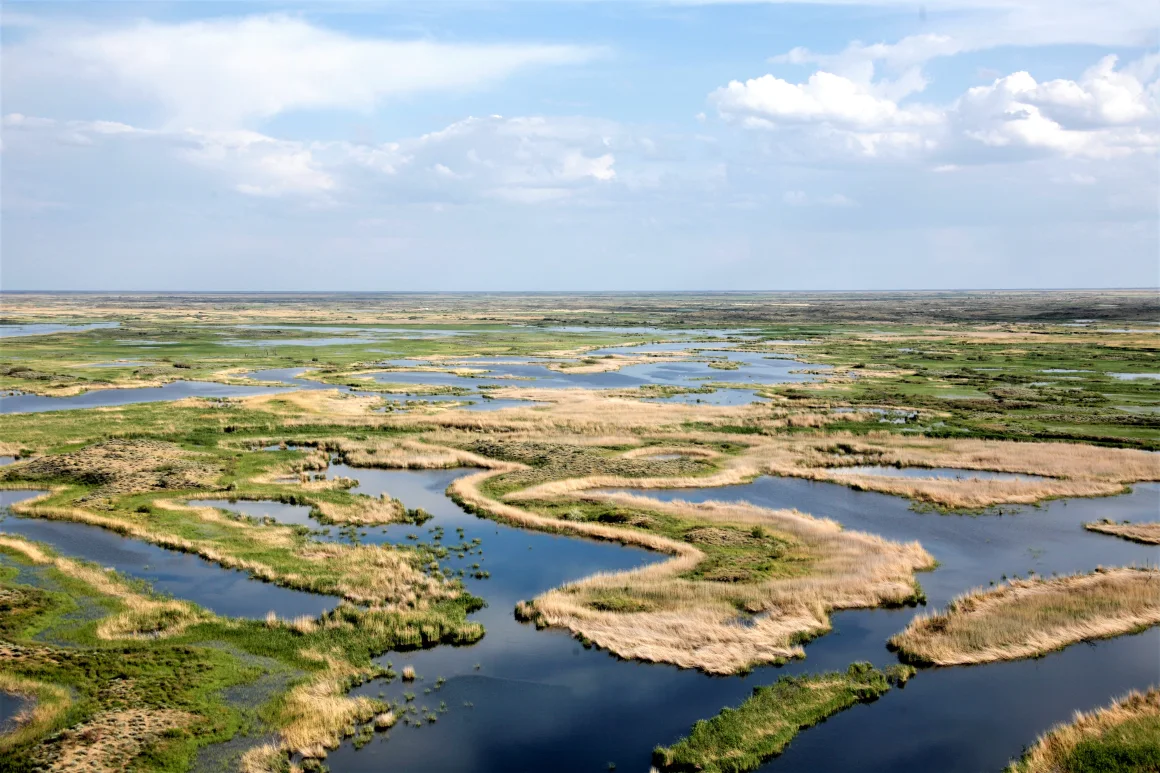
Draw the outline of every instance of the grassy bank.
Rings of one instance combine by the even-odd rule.
[[[1006,773],[1147,773],[1160,769],[1160,689],[1153,688],[1144,693],[1133,692],[1108,706],[1088,713],[1077,713],[1072,722],[1058,725],[1042,736],[1020,759],[1009,766]]]
[[[1016,580],[991,589],[973,591],[953,599],[944,612],[916,617],[905,630],[891,638],[889,643],[909,662],[940,665],[956,665],[1018,659],[1041,655],[1077,642],[1120,635],[1160,624],[1160,571],[1153,569],[1121,568],[1055,578]]]
[[[854,663],[845,673],[835,672],[803,677],[783,677],[772,685],[755,688],[752,696],[735,709],[726,707],[716,717],[696,722],[688,736],[668,747],[658,746],[653,753],[653,765],[664,773],[741,773],[755,769],[768,759],[781,753],[799,732],[857,704],[875,700],[890,689],[891,684],[904,684],[914,670],[908,667],[898,666],[883,672],[866,663]]]

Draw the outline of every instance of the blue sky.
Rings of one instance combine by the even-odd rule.
[[[741,290],[1157,286],[1160,282],[1160,56],[1149,4],[1128,0],[956,0],[941,3],[841,0],[808,2],[430,1],[422,3],[5,3],[2,16],[1,289],[375,290]]]

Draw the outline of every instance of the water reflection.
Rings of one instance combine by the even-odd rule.
[[[246,573],[225,568],[194,555],[165,549],[139,540],[124,537],[102,528],[76,522],[17,517],[6,512],[10,505],[41,493],[24,491],[0,491],[0,531],[47,543],[62,555],[91,561],[129,576],[147,581],[157,591],[192,601],[220,615],[260,619],[272,610],[280,617],[291,618],[303,615],[316,616],[338,605],[338,598],[288,589],[250,578]]]

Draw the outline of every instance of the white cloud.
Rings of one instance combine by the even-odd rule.
[[[1116,57],[1110,55],[1085,72],[1078,81],[1058,79],[1039,84],[1028,72],[1018,72],[996,80],[990,85],[971,88],[947,111],[953,140],[971,140],[988,148],[1014,152],[1045,153],[1105,159],[1129,155],[1142,151],[1154,151],[1160,146],[1159,115],[1156,97],[1157,84],[1144,85],[1129,69],[1116,71]]]
[[[2,122],[10,137],[76,146],[93,146],[120,141],[143,142],[159,148],[178,159],[215,173],[241,194],[266,197],[299,196],[328,200],[350,186],[406,192],[407,196],[436,200],[459,200],[489,196],[528,204],[569,198],[593,187],[610,185],[617,180],[615,148],[648,147],[646,138],[634,138],[615,123],[585,119],[494,116],[461,120],[437,132],[378,145],[361,145],[343,141],[313,142],[282,140],[249,130],[148,130],[111,122],[58,121],[9,113]]]
[[[1116,56],[1105,57],[1075,80],[1060,79],[1039,83],[1026,71],[995,79],[993,84],[971,88],[951,104],[940,107],[903,102],[897,95],[901,81],[872,80],[874,60],[895,54],[877,48],[861,62],[869,67],[849,65],[850,77],[820,70],[797,85],[769,74],[743,83],[736,80],[708,95],[723,119],[751,128],[778,132],[797,157],[827,158],[836,153],[862,157],[944,157],[957,163],[1021,159],[1036,155],[1058,155],[1068,157],[1109,158],[1155,152],[1160,145],[1160,82],[1154,79],[1160,67],[1160,56],[1150,55],[1119,69]],[[781,57],[782,61],[812,62],[824,59],[799,49]],[[868,47],[854,46],[836,58],[852,62],[865,53]],[[896,58],[903,66],[913,61],[920,46],[911,46],[912,53]],[[938,41],[927,41],[926,53],[937,47]]]
[[[734,81],[712,93],[710,99],[721,115],[729,119],[738,119],[752,125],[819,122],[853,128],[869,128],[925,125],[938,121],[938,114],[924,107],[901,107],[891,99],[877,94],[874,86],[824,71],[817,71],[805,83],[793,84],[772,75],[766,75],[744,82]]]
[[[393,40],[353,36],[316,26],[298,17],[277,14],[172,23],[141,20],[126,26],[108,27],[40,21],[31,30],[29,39],[3,47],[5,86],[98,88],[128,99],[145,99],[159,106],[170,128],[235,128],[288,111],[326,109],[369,110],[385,98],[421,91],[470,88],[501,79],[522,68],[582,62],[600,53],[598,49],[570,45],[442,43],[424,40]]]

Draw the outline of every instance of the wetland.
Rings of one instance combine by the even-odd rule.
[[[17,296],[5,299],[10,328],[0,366],[0,562],[0,689],[5,691],[0,763],[13,770],[49,769],[83,752],[101,770],[116,767],[103,751],[130,719],[142,731],[121,741],[137,770],[501,771],[802,770],[941,771],[1004,770],[1048,732],[1145,744],[1150,690],[1160,683],[1160,629],[1148,604],[1158,556],[1146,539],[1160,511],[1160,407],[1149,299],[1113,293],[969,296],[940,314],[905,297],[809,296],[794,310],[759,297],[425,296],[421,312],[409,296],[289,296],[272,302],[192,296],[161,306],[119,297]],[[1098,587],[1089,605],[1050,604],[1054,619],[1026,603],[1049,588]],[[980,639],[1003,657],[945,655]]]

